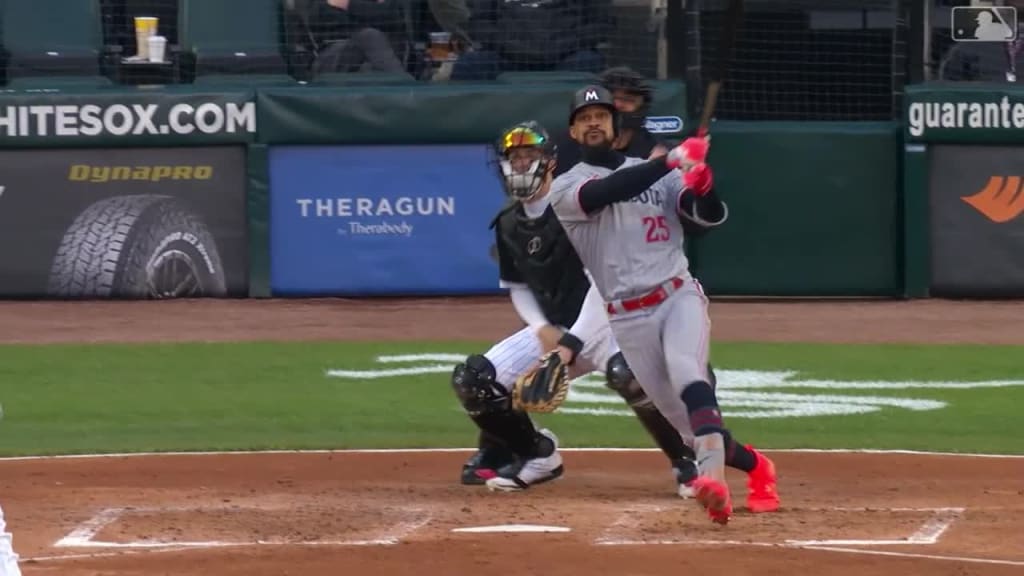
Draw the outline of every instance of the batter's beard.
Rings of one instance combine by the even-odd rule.
[[[616,159],[617,155],[613,149],[612,141],[606,140],[599,145],[595,145],[581,144],[581,157],[583,161],[591,165],[608,166],[613,164],[617,165]]]

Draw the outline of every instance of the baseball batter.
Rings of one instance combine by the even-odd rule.
[[[534,367],[543,353],[557,349],[569,367],[570,379],[595,371],[605,372],[607,385],[625,399],[668,458],[674,470],[680,496],[693,496],[687,484],[697,477],[693,454],[676,429],[659,413],[637,383],[613,339],[601,299],[550,206],[549,192],[557,154],[548,133],[536,122],[524,122],[503,133],[495,148],[495,159],[511,203],[494,219],[501,286],[508,289],[514,306],[526,326],[494,346],[483,355],[471,355],[453,370],[452,383],[457,396],[480,430],[479,449],[462,468],[463,484],[486,484],[493,490],[514,491],[558,477],[564,471],[555,436],[550,430],[536,430],[528,414],[510,409],[509,393],[517,377]]]
[[[715,522],[726,524],[733,511],[724,469],[726,465],[748,472],[748,506],[752,512],[775,511],[779,506],[774,463],[753,448],[737,443],[723,423],[714,388],[707,373],[710,333],[707,299],[697,281],[690,275],[683,247],[683,219],[707,229],[724,223],[729,211],[712,188],[712,173],[705,161],[708,141],[692,137],[663,157],[647,160],[626,157],[611,148],[617,132],[617,114],[610,92],[597,84],[577,91],[571,105],[569,121],[571,135],[582,145],[582,161],[552,182],[552,206],[605,302],[612,331],[639,383],[658,409],[684,435],[693,434],[699,472],[694,484],[697,499]]]

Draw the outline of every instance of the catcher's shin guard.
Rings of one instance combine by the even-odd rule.
[[[606,371],[606,386],[616,392],[627,402],[649,434],[674,466],[681,460],[693,460],[695,455],[692,449],[684,443],[679,432],[660,412],[646,394],[633,375],[621,352],[618,352],[609,359]]]
[[[496,370],[489,360],[481,355],[472,355],[454,368],[451,382],[456,395],[472,420],[493,439],[505,445],[515,454],[523,458],[531,458],[537,450],[537,431],[531,419],[526,413],[513,411],[508,393],[496,380]]]

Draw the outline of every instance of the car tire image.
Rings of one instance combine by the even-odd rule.
[[[191,297],[221,297],[227,295],[225,275],[215,241],[200,217],[175,198],[161,195],[132,195],[107,198],[88,206],[66,230],[51,266],[48,284],[48,295],[63,298],[107,298],[152,299]]]

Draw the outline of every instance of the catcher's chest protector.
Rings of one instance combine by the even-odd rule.
[[[530,221],[519,207],[504,214],[499,221],[499,238],[532,291],[550,322],[564,326],[571,326],[578,316],[589,285],[583,266],[550,205],[539,218]]]

